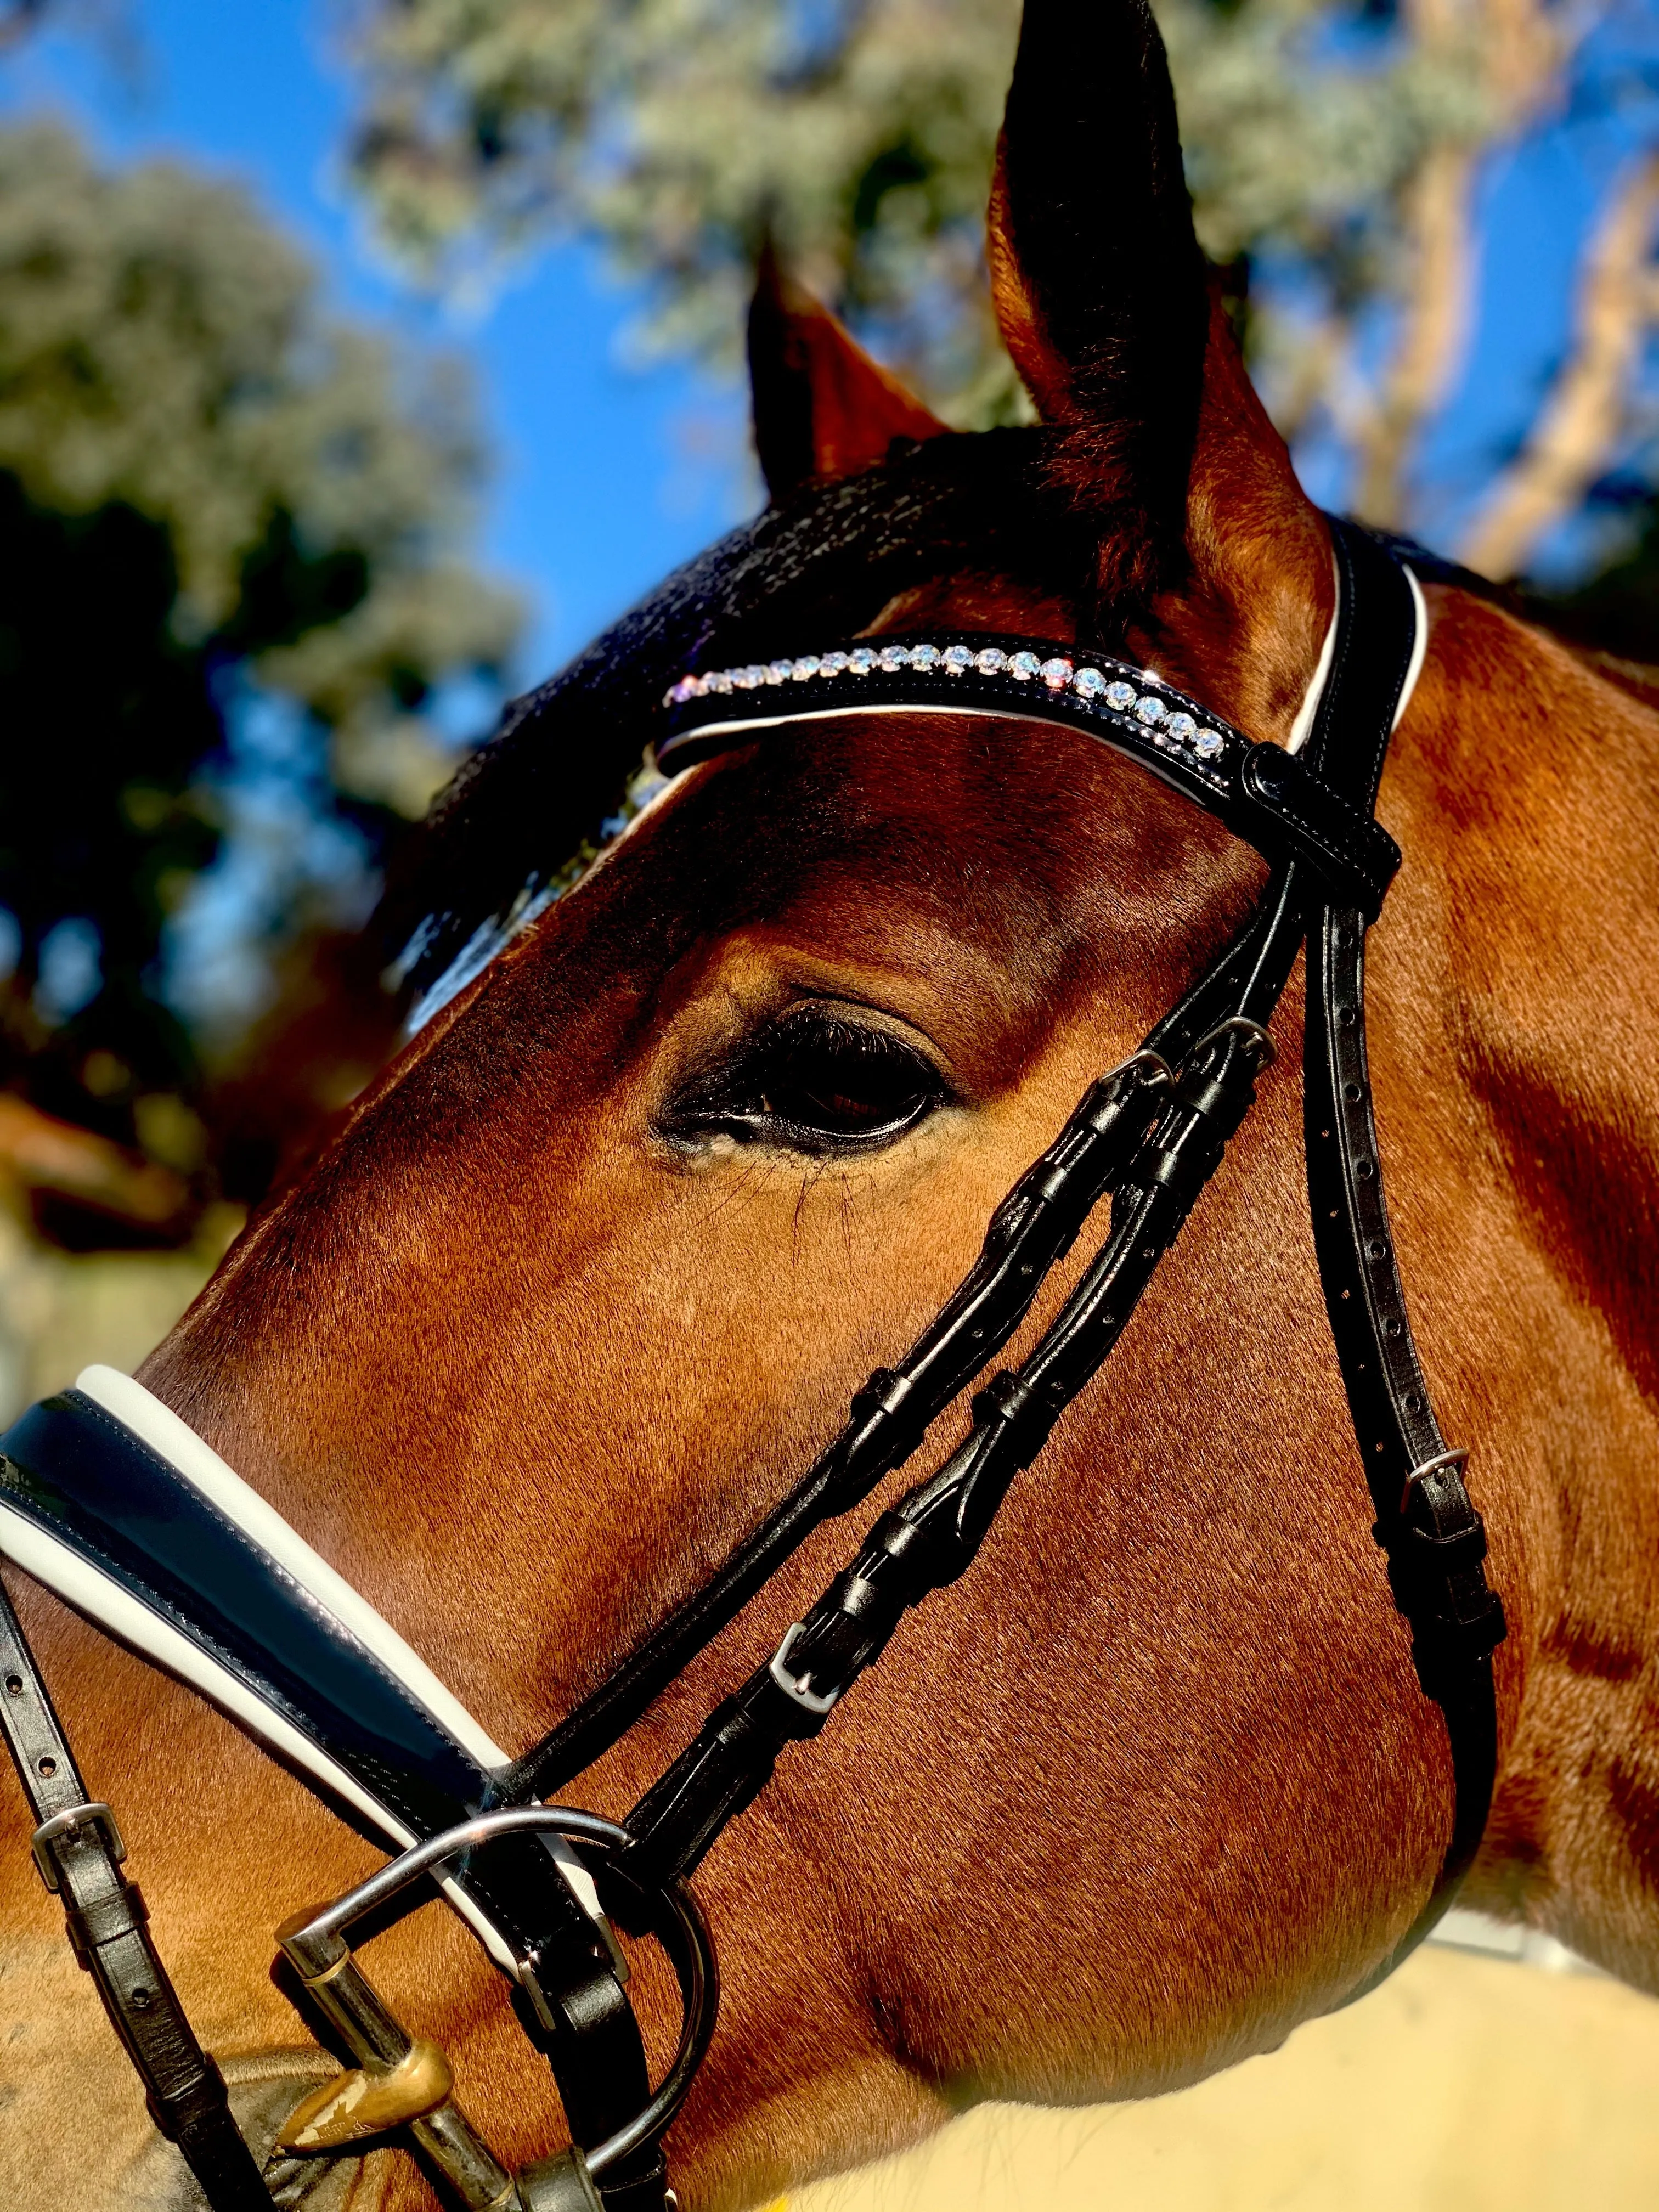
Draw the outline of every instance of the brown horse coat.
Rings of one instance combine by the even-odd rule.
[[[532,1741],[748,1528],[837,1425],[852,1388],[914,1334],[972,1260],[986,1215],[1097,1073],[1127,1051],[1244,912],[1261,864],[1169,792],[1079,736],[987,723],[848,717],[696,769],[384,1071],[308,1176],[261,1214],[143,1376],[359,1586],[503,1742]],[[968,2097],[1121,2098],[1172,2086],[1266,2046],[1351,1989],[1414,1917],[1449,1829],[1449,1760],[1385,1583],[1318,1291],[1302,1178],[1296,985],[1258,1107],[1111,1361],[1014,1490],[973,1571],[904,1623],[882,1666],[716,1848],[700,1878],[728,1984],[713,2057],[672,2140],[682,2197],[732,2206],[921,2132]],[[1407,856],[1371,945],[1372,1062],[1401,1265],[1445,1429],[1467,1443],[1511,1632],[1499,1655],[1501,1781],[1470,1900],[1546,1927],[1642,1986],[1659,1989],[1659,1469],[1653,1217],[1659,1089],[1650,1020],[1659,883],[1659,725],[1647,708],[1489,603],[1431,587],[1428,659],[1392,752],[1379,811]],[[1284,737],[1312,673],[1331,605],[1328,546],[1216,318],[1184,324],[1194,400],[1178,511],[1158,513],[1168,422],[1125,413],[1149,385],[1076,368],[1023,179],[1014,100],[998,222],[1005,326],[1034,391],[1079,435],[1066,466],[1102,488],[1101,590],[1132,650],[1258,737]],[[16,1595],[94,1787],[117,1801],[161,1942],[206,2043],[248,2076],[244,2104],[317,2063],[267,1973],[276,1921],[368,1869],[376,1856],[204,1707],[22,1587]],[[0,2196],[20,2209],[183,2202],[30,1865],[19,1801],[0,1790]],[[805,1006],[887,1030],[938,1069],[949,1100],[890,1146],[843,1159],[665,1133],[673,1099],[763,1025]],[[465,2102],[503,2155],[529,2156],[557,2139],[550,2087],[459,1924],[428,1911],[380,1942],[375,1972],[404,2014],[453,2053]],[[828,1528],[580,1788],[582,1802],[620,1812],[842,1561],[849,1531]],[[907,593],[880,627],[943,622],[1067,636],[1098,607],[1036,602],[1015,578],[969,574]],[[816,332],[799,350],[816,451],[852,465],[885,447],[881,391]],[[356,2203],[430,2201],[407,2160],[334,2179]],[[637,1980],[659,2063],[674,2010],[648,1956]]]

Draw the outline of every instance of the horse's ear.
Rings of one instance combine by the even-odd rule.
[[[1083,8],[1059,0],[1027,0],[1001,137],[989,218],[989,253],[998,320],[1006,343],[1044,420],[1065,429],[1060,463],[1066,477],[1123,546],[1128,566],[1119,587],[1150,589],[1179,547],[1203,371],[1207,313],[1206,268],[1194,236],[1165,51],[1146,0],[1092,0]]]
[[[785,274],[769,243],[763,248],[747,330],[755,445],[772,500],[780,501],[809,482],[850,474],[883,461],[895,438],[928,439],[947,428],[892,375],[861,349],[839,320]]]
[[[1332,599],[1329,538],[1248,377],[1194,235],[1166,55],[1146,0],[1026,0],[989,213],[989,250],[998,319],[1006,342],[1045,421],[1055,427],[1048,471],[1097,524],[1095,624],[1137,657],[1151,653],[1188,689],[1222,700],[1256,736],[1287,732],[1316,660]]]

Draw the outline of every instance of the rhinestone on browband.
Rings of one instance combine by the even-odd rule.
[[[1214,769],[1228,750],[1228,735],[1200,721],[1146,674],[1115,673],[1056,654],[1046,659],[1028,649],[1009,653],[994,645],[977,650],[959,642],[943,647],[926,641],[872,645],[682,677],[664,696],[664,708],[677,708],[700,698],[773,686],[814,684],[848,677],[857,678],[909,669],[962,678],[975,676],[1000,680],[1012,679],[1060,695],[1066,693],[1136,723],[1157,747]]]

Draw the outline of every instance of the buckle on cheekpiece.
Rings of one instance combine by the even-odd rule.
[[[1425,1480],[1441,1472],[1455,1469],[1461,1475],[1470,1456],[1468,1448],[1456,1448],[1443,1451],[1410,1470],[1406,1476],[1402,1486],[1399,1510],[1402,1516],[1407,1510],[1413,1488]]]
[[[66,1808],[37,1826],[31,1838],[32,1853],[47,1891],[56,1894],[60,1884],[52,1863],[50,1847],[53,1843],[74,1837],[82,1827],[91,1826],[100,1831],[113,1858],[118,1864],[127,1857],[125,1845],[110,1804],[100,1801],[88,1801]]]

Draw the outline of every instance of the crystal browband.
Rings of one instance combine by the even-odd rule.
[[[1000,677],[1095,702],[1140,722],[1160,748],[1174,752],[1188,750],[1195,760],[1209,764],[1221,760],[1232,734],[1210,726],[1210,720],[1152,674],[1111,660],[1095,666],[1095,656],[1080,665],[1064,654],[1030,648],[919,641],[866,646],[683,677],[664,696],[665,708],[707,697],[850,676],[856,682],[876,674],[892,675],[907,669],[956,679]]]
[[[1047,722],[1083,732],[1152,770],[1271,859],[1300,858],[1322,878],[1328,895],[1374,917],[1401,858],[1392,839],[1279,744],[1255,742],[1150,672],[1049,641],[981,636],[889,640],[684,675],[670,688],[661,702],[666,723],[653,744],[658,767],[668,775],[775,730],[854,714],[915,713]]]

